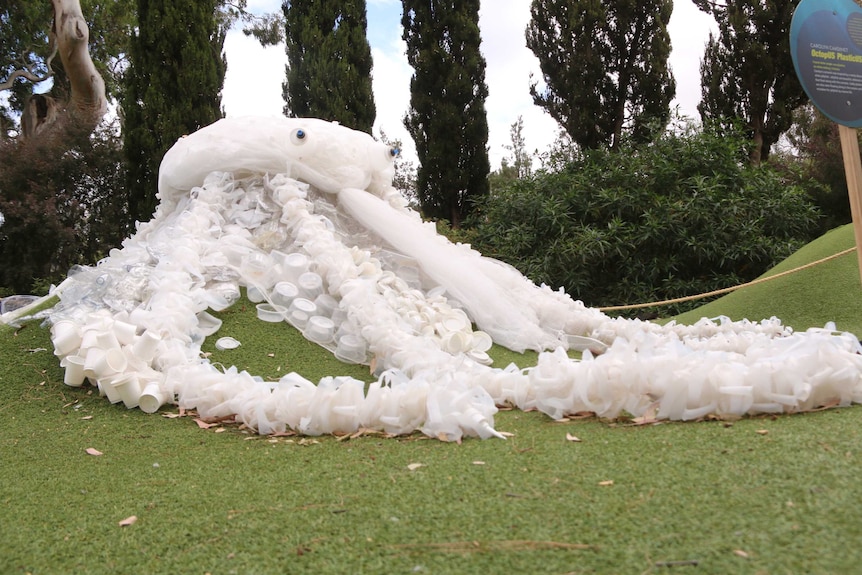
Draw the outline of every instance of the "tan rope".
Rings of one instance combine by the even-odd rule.
[[[661,301],[648,303],[603,307],[597,308],[601,311],[611,311],[636,309],[661,306],[695,300],[728,293],[743,288],[773,280],[826,262],[839,257],[850,253],[856,250],[855,246],[821,259],[775,275],[757,279],[746,283],[705,293]]]

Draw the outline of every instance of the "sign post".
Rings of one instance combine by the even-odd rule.
[[[862,166],[856,128],[862,127],[862,8],[852,0],[802,0],[796,8],[791,25],[790,38],[791,55],[797,75],[805,91],[813,103],[825,116],[838,123],[856,245],[857,259],[862,281]]]

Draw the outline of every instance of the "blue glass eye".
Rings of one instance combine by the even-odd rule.
[[[307,139],[307,132],[300,128],[294,130],[291,134],[290,138],[292,143],[296,145],[303,144]]]
[[[400,149],[396,147],[391,147],[389,150],[389,156],[393,158],[397,157],[400,153]]]

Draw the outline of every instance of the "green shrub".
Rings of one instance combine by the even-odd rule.
[[[541,172],[530,178],[512,181],[493,191],[475,222],[474,245],[485,254],[513,264],[534,281],[566,289],[572,296],[594,306],[642,303],[701,293],[751,280],[810,240],[816,229],[818,213],[800,187],[789,185],[769,166],[752,167],[745,159],[746,139],[739,134],[717,134],[689,127],[679,133],[668,133],[648,146],[611,152],[606,150],[587,151],[553,172]],[[704,301],[661,308],[662,316],[683,311]]]

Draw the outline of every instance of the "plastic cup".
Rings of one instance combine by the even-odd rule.
[[[272,250],[269,254],[272,259],[273,263],[273,267],[278,271],[283,271],[288,254],[285,253],[278,250]]]
[[[334,332],[334,324],[332,320],[327,317],[317,315],[309,318],[303,334],[309,340],[319,344],[329,343],[333,340]]]
[[[364,363],[367,358],[366,349],[367,343],[362,337],[351,334],[346,334],[339,337],[335,353],[335,357],[341,361],[346,363],[357,364]]]
[[[298,286],[288,281],[284,281],[276,284],[273,291],[272,298],[273,303],[279,305],[287,307],[299,294]]]
[[[219,319],[205,311],[203,311],[197,314],[198,326],[201,333],[205,337],[212,335],[218,331],[222,324],[222,320]]]
[[[97,332],[96,341],[98,346],[105,350],[119,348],[120,346],[118,339],[114,332],[111,330]]]
[[[137,330],[137,326],[127,322],[119,321],[115,321],[113,325],[113,331],[116,338],[120,345],[131,345],[134,341]]]
[[[241,269],[243,276],[252,282],[264,284],[266,283],[269,272],[272,267],[272,261],[268,256],[258,253],[250,253],[242,258]]]
[[[263,302],[265,298],[264,293],[258,288],[254,286],[247,286],[247,297],[252,303],[256,303]]]
[[[81,334],[76,324],[67,320],[62,320],[53,325],[51,330],[55,351],[55,355],[67,355],[80,347],[82,340]]]
[[[303,298],[296,298],[292,302],[288,311],[287,320],[293,325],[299,329],[304,329],[308,322],[309,318],[316,314],[317,310],[316,305],[310,300]]]
[[[112,384],[114,389],[118,392],[121,399],[128,409],[130,409],[138,406],[141,395],[141,391],[139,381],[135,374],[125,374],[113,380]]]
[[[115,376],[98,379],[97,382],[98,387],[101,393],[107,397],[109,401],[113,404],[119,403],[122,399],[119,390],[116,389],[113,383],[116,380],[125,376]]]
[[[97,380],[102,377],[116,374],[125,370],[127,366],[127,360],[125,355],[120,348],[113,348],[105,350],[94,359],[94,363],[91,368]],[[87,359],[89,362],[89,352]]]
[[[146,413],[154,413],[159,410],[160,407],[166,403],[167,397],[166,393],[163,392],[159,384],[155,382],[150,382],[144,388],[139,399],[139,408]]]
[[[313,301],[314,299],[323,293],[323,281],[320,275],[314,272],[306,272],[299,276],[297,283],[300,292],[305,298]]]
[[[286,256],[283,261],[283,267],[285,275],[289,280],[296,281],[300,276],[302,274],[308,271],[309,265],[309,260],[307,256],[297,251]]]
[[[152,312],[147,310],[142,307],[136,307],[129,315],[129,322],[138,325],[147,325],[152,316]]]
[[[278,305],[266,303],[261,303],[256,305],[257,313],[257,317],[261,320],[266,322],[275,323],[281,322],[285,319],[285,315],[287,311],[285,307]]]
[[[90,350],[88,349],[99,347],[97,339],[99,335],[99,331],[88,329],[82,333],[80,347],[83,350]]]
[[[240,299],[240,293],[238,288],[235,284],[228,282],[225,282],[215,285],[207,291],[207,302],[210,308],[216,311],[222,311],[228,308]]]
[[[136,337],[132,346],[132,351],[133,355],[142,361],[147,362],[151,361],[155,354],[158,345],[161,340],[161,336],[157,333],[148,329],[142,334]]]
[[[314,302],[318,310],[318,314],[323,316],[332,317],[339,305],[338,300],[332,296],[324,293],[315,298]],[[336,317],[332,319],[335,321]]]
[[[65,384],[73,387],[80,387],[83,383],[85,378],[84,373],[84,368],[85,358],[78,356],[67,356],[63,361],[65,366],[64,381]]]
[[[84,369],[84,373],[85,377],[95,380],[101,379],[96,372],[96,367],[102,363],[104,359],[105,352],[106,351],[98,347],[90,347],[87,351],[85,358]]]

